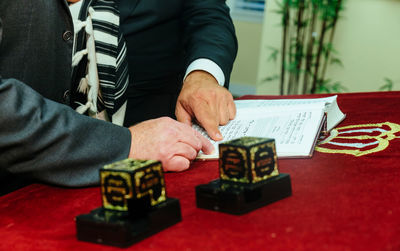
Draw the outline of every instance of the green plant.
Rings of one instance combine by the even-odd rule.
[[[282,40],[280,49],[270,47],[271,53],[268,59],[276,62],[280,61],[280,71],[279,75],[280,83],[280,94],[298,94],[342,91],[346,88],[339,82],[324,78],[329,64],[335,64],[343,66],[333,45],[333,40],[337,23],[340,17],[340,14],[343,9],[343,0],[276,0],[279,7],[275,12],[282,16]],[[276,79],[276,75],[266,78],[265,81]]]
[[[393,89],[394,81],[392,79],[385,77],[384,80],[385,81],[384,85],[383,85],[378,89],[381,91],[392,91]]]

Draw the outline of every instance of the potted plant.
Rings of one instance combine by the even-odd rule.
[[[269,58],[270,59],[280,63],[280,73],[266,79],[269,80],[279,78],[280,86],[280,94],[298,94],[332,92],[339,92],[345,89],[340,83],[326,78],[326,73],[328,65],[334,64],[343,65],[338,57],[333,45],[335,30],[343,8],[343,0],[276,0],[279,7],[275,12],[281,15],[282,35],[281,46],[279,49],[270,47],[272,51]]]

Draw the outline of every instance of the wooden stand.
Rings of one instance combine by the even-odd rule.
[[[227,182],[217,179],[209,183],[196,186],[196,199],[197,207],[231,214],[240,215],[251,211],[289,196],[292,194],[290,176],[282,173],[278,175],[254,184],[246,184],[235,182]]]
[[[120,247],[126,247],[135,243],[181,221],[181,213],[179,200],[172,198],[167,198],[166,201],[155,206],[144,214],[139,217],[132,216],[127,212],[122,212],[104,209],[103,207],[95,209],[88,214],[80,215],[76,217],[77,236],[78,240]]]

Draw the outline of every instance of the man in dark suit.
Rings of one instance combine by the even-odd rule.
[[[162,118],[151,120],[126,128],[79,114],[70,108],[73,35],[73,24],[66,0],[47,1],[1,0],[0,5],[0,76],[0,174],[7,183],[1,185],[8,186],[9,182],[3,175],[12,175],[25,176],[54,184],[73,186],[91,185],[99,182],[98,169],[108,163],[129,157],[145,159],[159,159],[166,170],[178,171],[187,169],[199,150],[209,152],[213,151],[211,143],[187,125],[168,118]]]
[[[128,89],[128,105],[125,122],[126,125],[157,117],[164,116],[175,117],[180,121],[190,125],[193,120],[197,120],[207,131],[211,138],[218,140],[222,138],[219,134],[218,125],[225,124],[234,117],[236,112],[232,96],[227,89],[234,59],[237,51],[237,44],[234,28],[229,14],[229,10],[224,0],[148,0],[144,1],[134,0],[120,0],[120,8],[121,28],[127,43],[128,61],[130,77],[130,85]]]

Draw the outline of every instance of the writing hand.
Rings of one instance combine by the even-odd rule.
[[[219,85],[214,77],[210,74],[204,71],[192,71],[186,78],[177,101],[175,113],[177,120],[189,125],[191,125],[194,118],[204,128],[212,139],[217,141],[222,140],[222,136],[218,128],[219,125],[225,125],[236,116],[236,108],[231,93],[225,88]]]
[[[163,117],[157,119],[149,120],[138,124],[129,128],[132,136],[131,141],[131,145],[129,157],[136,159],[148,159],[161,161],[163,166],[164,171],[182,171],[189,168],[191,160],[195,159],[200,150],[207,154],[211,154],[214,150],[214,148],[210,142],[198,132],[186,124],[182,123],[167,117]]]

